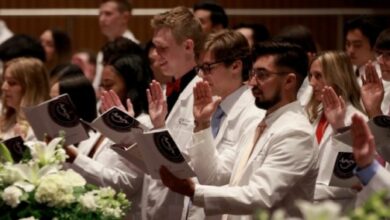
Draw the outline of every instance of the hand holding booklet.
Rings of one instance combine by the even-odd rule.
[[[147,131],[147,127],[117,107],[113,107],[92,122],[91,126],[116,143],[112,148],[114,150],[145,172],[149,174],[156,179],[160,179],[159,169],[162,165],[166,166],[173,174],[180,178],[186,178],[195,176],[195,174],[183,157],[180,151],[169,132],[167,129],[155,130]]]
[[[77,143],[88,138],[88,134],[82,124],[74,106],[68,94],[63,94],[33,107],[24,108],[23,110],[29,123],[31,126],[37,139],[44,141],[46,135],[52,138],[59,136],[60,131],[64,131],[65,135],[65,144],[69,145]]]

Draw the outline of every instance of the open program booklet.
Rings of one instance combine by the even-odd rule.
[[[166,166],[173,174],[180,178],[186,178],[195,176],[195,174],[183,157],[175,142],[167,129],[147,130],[147,127],[117,107],[113,107],[101,115],[89,125],[94,128],[110,139],[116,144],[112,146],[112,149],[127,159],[142,170],[150,175],[155,179],[160,179],[159,170],[162,165]]]
[[[60,132],[64,132],[65,136],[65,145],[69,145],[77,143],[84,140],[88,138],[87,132],[83,126],[78,115],[75,107],[70,98],[68,94],[63,94],[33,107],[28,107],[23,109],[27,119],[33,130],[35,135],[38,140],[44,140],[46,135],[51,138],[58,137]]]

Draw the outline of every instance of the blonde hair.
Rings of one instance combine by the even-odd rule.
[[[40,60],[33,58],[17,58],[10,61],[5,64],[5,71],[9,72],[14,79],[19,83],[22,88],[22,98],[21,102],[20,107],[28,107],[36,105],[48,99],[49,99],[49,79],[47,71],[44,65]],[[1,131],[6,131],[12,127],[16,122],[25,119],[23,115],[20,110],[22,108],[14,109],[7,106],[4,97],[2,101],[3,106],[1,119],[0,120]]]
[[[345,101],[350,103],[356,108],[362,112],[364,112],[363,108],[360,102],[360,89],[353,70],[352,64],[349,58],[345,52],[337,51],[326,51],[328,52],[323,52],[318,55],[313,59],[312,64],[316,59],[320,63],[326,84],[332,87],[338,96],[341,96]],[[309,119],[312,123],[322,111],[319,107],[321,102],[315,99],[313,94],[310,100],[306,107],[306,109],[309,115]]]
[[[157,15],[153,17],[151,21],[151,25],[154,30],[157,30],[163,28],[167,28],[171,29],[173,35],[177,43],[181,43],[188,39],[193,40],[194,44],[194,48],[195,58],[198,59],[202,49],[203,39],[203,34],[200,22],[193,14],[189,9],[183,6],[178,6],[166,12]]]

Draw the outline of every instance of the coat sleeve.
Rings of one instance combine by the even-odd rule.
[[[317,157],[317,153],[314,149],[312,135],[304,131],[292,131],[288,129],[271,138],[268,144],[268,150],[262,163],[254,159],[250,165],[252,170],[248,184],[240,186],[214,186],[196,185],[194,199],[194,204],[200,206],[204,207],[207,215],[225,214],[233,214],[237,215],[252,214],[259,208],[269,209],[273,207],[285,197],[298,184],[302,182],[309,170],[313,168]],[[312,182],[314,187],[314,182],[315,176],[312,180],[307,180]]]
[[[110,149],[104,149],[101,153],[106,155],[106,157],[110,163],[110,167],[85,155],[79,154],[74,161],[70,166],[70,168],[74,169],[82,175],[89,183],[100,186],[110,186],[118,191],[123,191],[127,196],[129,198],[134,194],[141,190],[143,179],[143,173],[139,170],[133,165],[127,161],[115,152]]]

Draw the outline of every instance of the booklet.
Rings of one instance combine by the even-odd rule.
[[[135,143],[135,134],[142,134],[147,128],[134,118],[129,115],[125,112],[117,107],[113,107],[108,110],[98,117],[91,123],[89,125],[104,135],[112,141],[117,144],[125,145],[129,146]]]
[[[144,135],[137,135],[136,138],[140,150],[143,156],[146,160],[144,161],[147,167],[152,178],[156,179],[160,179],[159,170],[161,166],[164,166],[177,177],[182,179],[196,176],[194,172],[187,162],[184,158],[176,143],[167,129],[157,129],[142,133]]]
[[[14,161],[15,162],[17,163],[23,158],[24,154],[24,153],[27,148],[24,144],[24,141],[21,136],[17,136],[3,141],[2,142],[8,149],[9,150]]]
[[[329,185],[332,186],[345,187],[350,188],[350,187],[358,185],[360,182],[353,172],[356,166],[356,163],[353,157],[353,153],[351,152],[338,152],[337,156],[334,163],[332,175],[330,179]]]
[[[31,126],[37,139],[44,140],[46,135],[52,138],[59,136],[59,133],[63,131],[65,135],[65,144],[68,145],[74,144],[84,140],[88,138],[88,135],[80,120],[75,107],[70,98],[68,94],[63,94],[33,107],[24,108],[23,110],[29,123]]]
[[[148,131],[147,127],[117,107],[113,107],[94,120],[90,125],[115,143],[112,147],[112,149],[138,167],[146,173],[151,175],[154,179],[160,179],[159,168],[163,165],[167,167],[173,174],[180,178],[194,177],[195,174],[183,157],[178,147],[169,133],[167,129]]]
[[[368,125],[371,131],[374,136],[376,148],[379,155],[388,162],[390,162],[390,116],[385,115],[381,115],[375,117],[367,122]],[[346,131],[336,135],[335,136],[336,139],[352,147],[353,144],[351,131],[350,129],[346,129]]]

